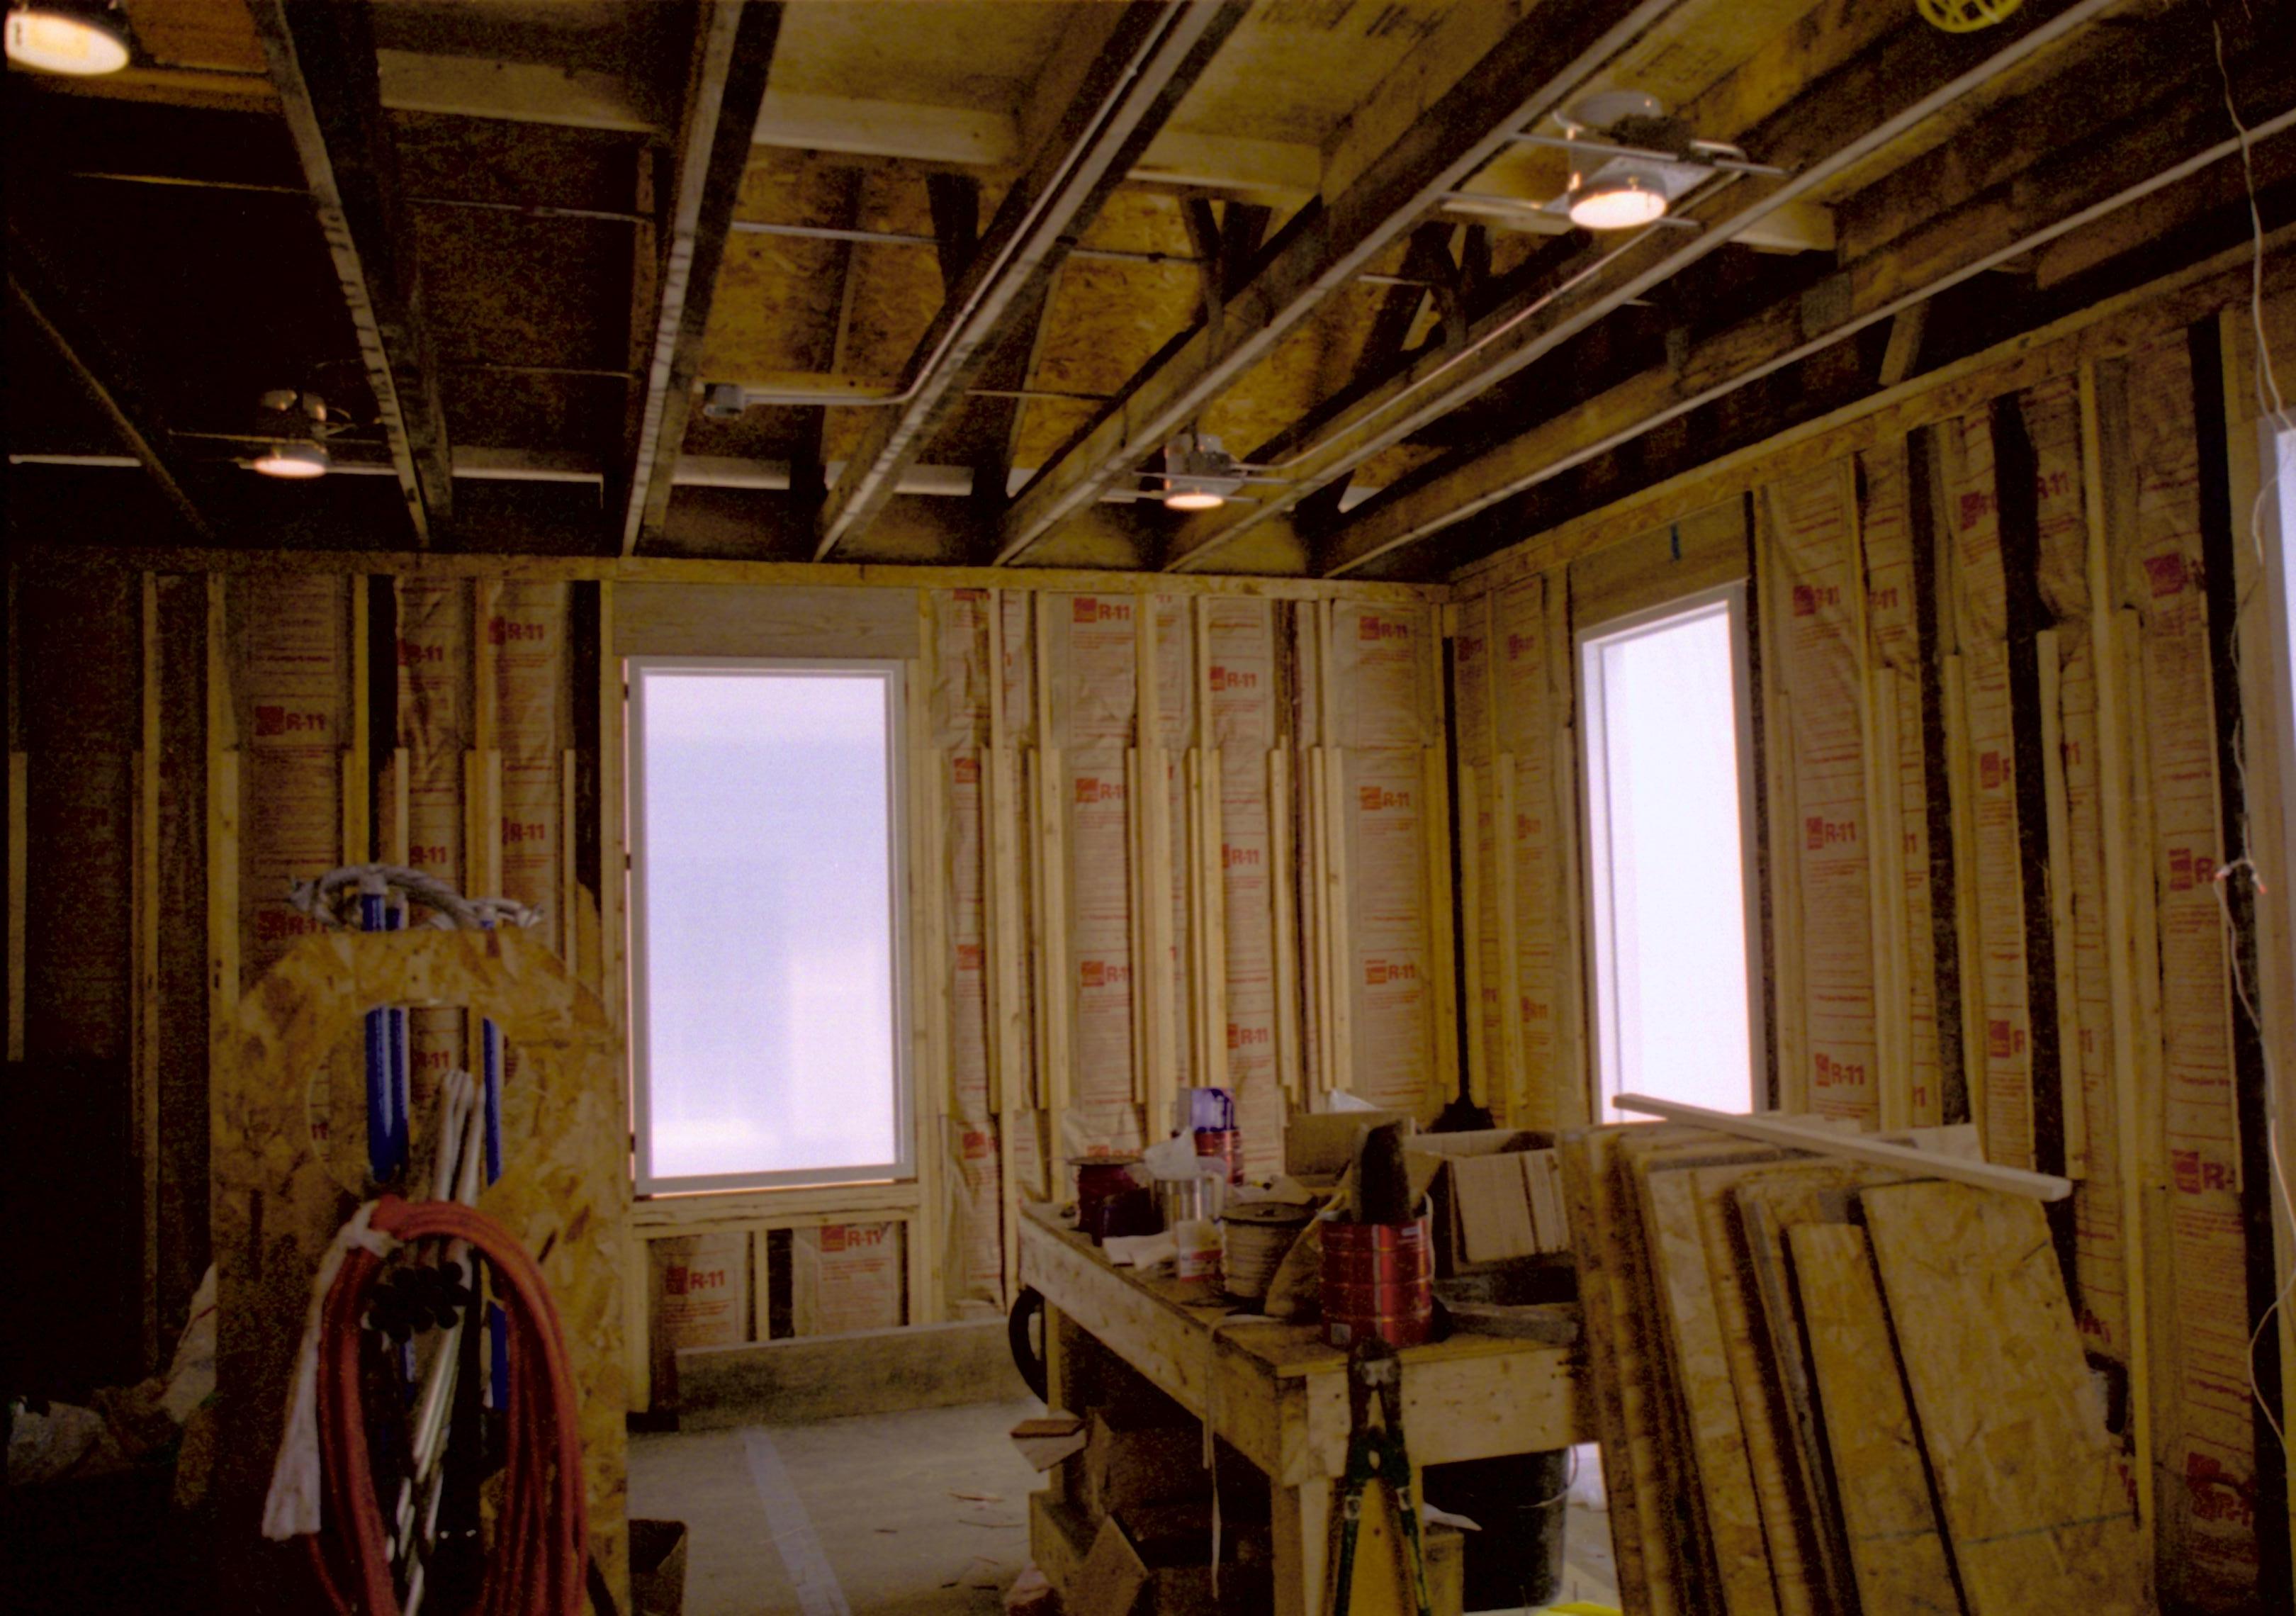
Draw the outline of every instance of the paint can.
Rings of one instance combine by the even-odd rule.
[[[1418,1344],[1431,1339],[1433,1325],[1431,1243],[1425,1217],[1406,1225],[1362,1224],[1331,1219],[1322,1226],[1321,1299],[1325,1341],[1343,1349],[1366,1334],[1398,1347]]]
[[[1225,1283],[1229,1294],[1243,1300],[1263,1300],[1279,1266],[1311,1218],[1313,1210],[1305,1205],[1279,1202],[1258,1202],[1232,1206],[1222,1215]]]
[[[1138,1219],[1137,1200],[1143,1188],[1132,1171],[1141,1160],[1137,1154],[1123,1155],[1099,1155],[1072,1158],[1070,1163],[1075,1172],[1078,1229],[1098,1244],[1108,1234],[1153,1233],[1128,1226]],[[1110,1227],[1111,1210],[1127,1227]]]

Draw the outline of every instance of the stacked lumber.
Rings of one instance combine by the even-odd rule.
[[[2046,1220],[2036,1201],[1883,1165],[1672,1123],[1581,1129],[1559,1147],[1622,1599],[1628,1611],[1660,1616],[1886,1616],[1912,1612],[1948,1616],[2144,1616],[2156,1608],[2129,1476],[2083,1353]]]

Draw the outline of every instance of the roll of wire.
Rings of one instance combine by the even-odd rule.
[[[457,1202],[410,1202],[386,1194],[374,1206],[370,1227],[403,1243],[426,1239],[463,1242],[492,1266],[505,1307],[509,1352],[519,1365],[510,1382],[506,1486],[478,1605],[478,1616],[579,1616],[585,1606],[587,1522],[578,1398],[554,1304],[537,1264],[501,1224]],[[373,1249],[351,1249],[325,1298],[320,1349],[318,1415],[328,1532],[309,1538],[314,1567],[333,1609],[348,1616],[399,1616],[390,1546],[392,1532],[377,1501],[360,1385],[361,1324],[383,1263]]]

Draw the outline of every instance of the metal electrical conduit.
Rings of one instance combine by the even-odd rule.
[[[536,218],[657,226],[658,216],[633,211],[537,203],[416,195],[406,199],[410,205],[488,212]],[[904,247],[936,248],[941,243],[931,234],[867,228],[734,219],[728,226],[732,233]],[[298,186],[152,174],[74,170],[70,178],[160,187],[202,189],[308,199],[308,192]],[[1191,254],[1078,245],[1068,250],[1068,256],[1078,258],[1159,266],[1199,267],[1203,260]],[[1432,283],[1411,277],[1367,274],[1360,278],[1371,284],[1425,285]]]

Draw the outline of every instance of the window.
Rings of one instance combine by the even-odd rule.
[[[1753,1105],[1757,1018],[1751,962],[1751,755],[1741,587],[1734,585],[1590,629],[1580,641],[1598,1067],[1604,1119],[1616,1119],[1613,1096],[1634,1092],[1737,1112]]]
[[[628,665],[632,944],[631,978],[637,1186],[640,1194],[896,1178],[911,1170],[900,967],[899,665],[632,658]]]

